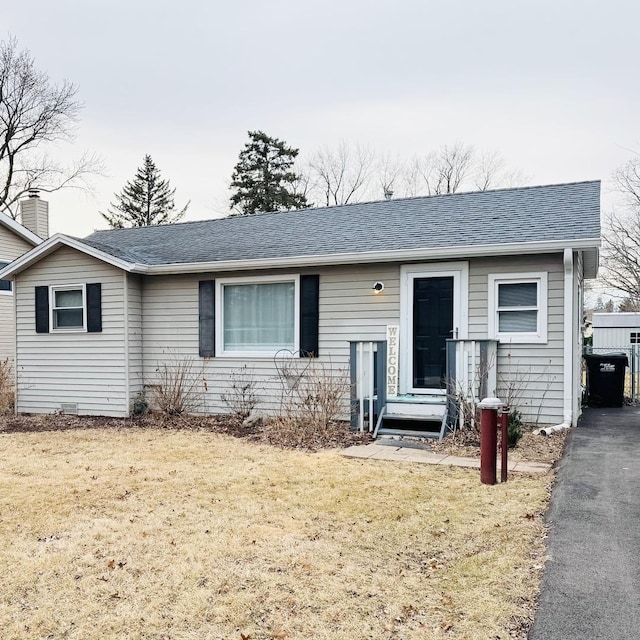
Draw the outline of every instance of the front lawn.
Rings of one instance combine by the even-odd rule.
[[[285,450],[205,431],[127,427],[0,433],[0,562],[2,569],[0,624],[3,638],[145,638],[185,640],[329,639],[522,638],[531,615],[544,553],[542,513],[546,506],[551,475],[531,477],[514,474],[506,485],[482,486],[476,470],[345,459],[336,450],[313,453]]]

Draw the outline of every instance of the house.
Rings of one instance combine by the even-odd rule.
[[[407,401],[407,412],[423,399],[444,394],[451,378],[471,396],[502,394],[528,419],[544,424],[575,423],[580,412],[581,327],[584,280],[596,277],[600,239],[600,183],[596,181],[411,198],[139,228],[99,231],[82,240],[58,233],[0,271],[0,278],[14,280],[17,317],[17,412],[48,413],[61,410],[90,415],[129,416],[132,398],[158,383],[158,372],[174,357],[192,359],[201,382],[202,412],[226,412],[222,398],[235,371],[247,364],[254,373],[263,411],[277,411],[282,390],[282,359],[314,356],[337,375],[362,380],[368,359],[365,348],[390,346],[385,358],[366,374],[372,388],[375,367],[390,399]],[[478,387],[475,373],[481,363],[492,372]],[[356,399],[364,412],[374,396],[372,389]],[[455,363],[445,362],[448,349]]]
[[[40,199],[37,192],[31,192],[29,198],[20,202],[20,217],[23,224],[0,212],[0,268],[4,267],[17,258],[34,247],[39,245],[48,235],[48,203]],[[12,283],[6,279],[0,281],[0,360],[13,359],[15,351],[15,338],[14,305]]]

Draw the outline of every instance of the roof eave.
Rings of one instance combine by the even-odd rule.
[[[385,262],[396,262],[421,260],[460,259],[474,257],[558,252],[568,248],[597,251],[600,244],[600,237],[584,239],[532,242],[436,248],[430,247],[383,251],[359,252],[257,259],[206,262],[173,263],[149,265],[142,271],[132,270],[152,275],[183,273],[258,270],[276,268]]]
[[[12,218],[4,214],[0,213],[0,224],[13,232],[24,240],[36,247],[44,241],[42,238]]]
[[[147,269],[146,265],[138,265],[125,261],[105,252],[88,245],[77,239],[61,234],[55,234],[12,262],[0,271],[0,279],[11,279],[15,276],[62,246],[70,247],[104,262],[129,272],[143,272]]]
[[[205,262],[174,263],[150,265],[125,261],[74,238],[60,234],[56,234],[19,258],[0,271],[0,279],[10,279],[26,269],[61,246],[67,246],[128,272],[152,275],[183,273],[238,271],[312,266],[424,260],[461,259],[474,257],[557,252],[568,248],[597,251],[600,244],[600,238],[517,243],[433,248],[427,247],[411,249],[298,256],[273,258]]]

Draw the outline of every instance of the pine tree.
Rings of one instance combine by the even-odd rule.
[[[250,140],[241,152],[232,176],[231,189],[235,190],[230,200],[232,209],[243,215],[265,212],[306,208],[308,205],[305,194],[297,193],[295,187],[300,178],[293,169],[294,161],[300,150],[286,146],[285,142],[268,136],[261,131],[248,132]]]
[[[138,227],[161,224],[170,224],[179,221],[184,215],[188,207],[189,203],[180,211],[176,211],[174,201],[175,188],[171,190],[169,181],[161,178],[160,173],[150,155],[145,155],[143,165],[137,171],[133,181],[128,181],[120,194],[115,194],[116,202],[111,204],[107,213],[100,213],[112,228]]]

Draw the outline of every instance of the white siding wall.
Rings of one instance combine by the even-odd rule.
[[[50,413],[60,409],[61,403],[77,403],[80,415],[128,415],[125,356],[124,279],[120,270],[64,246],[18,276],[16,286],[17,329],[18,333],[17,367],[17,408],[18,412]],[[102,283],[102,317],[103,331],[99,333],[59,333],[35,334],[35,286],[80,284],[97,282]]]
[[[498,350],[498,395],[502,400],[515,395],[513,406],[522,413],[525,420],[543,424],[560,423],[563,416],[563,359],[564,275],[562,254],[475,259],[470,262],[469,289],[469,338],[478,339],[487,337],[488,312],[487,308],[488,278],[490,273],[502,274],[546,271],[548,275],[548,344],[500,344]]]
[[[15,339],[14,303],[13,294],[6,292],[0,292],[0,359],[10,358],[13,359],[15,348]],[[0,225],[0,261],[5,262],[11,262],[33,247],[10,230]]]

